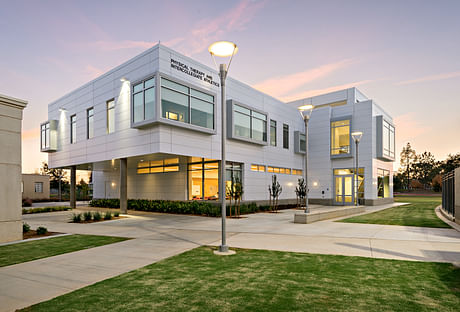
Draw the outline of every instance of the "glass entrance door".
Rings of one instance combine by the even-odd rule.
[[[334,202],[337,205],[353,205],[354,201],[353,186],[353,175],[342,175],[338,176],[334,176],[334,187],[335,191]]]

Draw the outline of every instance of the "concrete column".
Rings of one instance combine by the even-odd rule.
[[[71,166],[70,181],[70,207],[73,209],[77,208],[76,207],[76,166]]]
[[[0,193],[0,243],[3,242],[22,240],[21,180],[22,182],[21,169],[21,135],[22,113],[27,104],[25,101],[5,96],[0,94]]]
[[[120,212],[124,214],[127,214],[127,158],[121,158],[120,161],[120,181],[119,185],[120,205]]]

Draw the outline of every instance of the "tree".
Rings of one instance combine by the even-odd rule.
[[[67,184],[68,184],[68,182],[65,177],[66,176],[66,172],[62,169],[50,169],[46,161],[42,163],[42,167],[40,170],[42,174],[45,174],[50,176],[50,188],[58,189],[59,202],[60,200],[61,202],[62,187],[62,183]]]
[[[448,156],[445,160],[440,163],[440,169],[443,175],[455,169],[460,167],[460,153],[458,153],[454,155],[450,154]]]
[[[270,206],[272,211],[277,212],[278,204],[278,199],[280,195],[282,192],[282,188],[280,184],[277,179],[277,175],[273,175],[272,178],[272,183],[268,187],[269,192],[270,196]]]
[[[405,147],[404,146],[400,154],[400,163],[402,168],[402,172],[403,174],[406,178],[406,182],[407,190],[411,189],[410,188],[410,179],[411,167],[413,163],[416,159],[416,154],[415,150],[411,147],[410,143],[408,142]]]
[[[433,178],[439,171],[439,162],[435,159],[434,155],[426,151],[421,154],[417,155],[416,159],[412,165],[413,173],[413,177],[423,184],[426,189],[426,185],[430,185]]]

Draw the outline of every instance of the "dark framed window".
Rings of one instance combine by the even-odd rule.
[[[214,96],[173,81],[165,78],[161,78],[161,103],[162,117],[167,119],[190,124],[205,128],[214,129]]]
[[[276,146],[277,144],[277,124],[275,120],[270,120],[270,145],[272,146]]]
[[[70,117],[70,143],[72,144],[76,143],[76,116],[75,114],[71,116]]]
[[[289,149],[289,125],[285,124],[283,124],[283,148],[288,149]]]
[[[90,139],[94,137],[94,107],[87,109],[87,139]]]
[[[350,122],[349,118],[344,120],[332,121],[331,126],[331,155],[339,155],[350,154],[351,150],[350,145]]]
[[[107,101],[106,105],[107,107],[107,133],[113,133],[115,130],[115,103],[114,99]]]
[[[133,123],[136,123],[144,121],[153,119],[155,116],[155,77],[153,77],[140,82],[133,85]]]
[[[49,121],[48,123],[42,124],[41,127],[41,149],[46,149],[50,147],[50,126]]]

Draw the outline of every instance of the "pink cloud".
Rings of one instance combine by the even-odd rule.
[[[91,65],[86,65],[85,68],[85,72],[89,77],[91,80],[95,78],[100,76],[106,72],[106,70],[100,69],[95,67]]]
[[[322,94],[333,92],[341,90],[350,88],[355,87],[373,82],[373,80],[361,80],[363,81],[359,81],[351,83],[344,84],[327,88],[311,90],[295,94],[291,96],[281,97],[280,99],[284,101],[288,102],[300,99],[316,96]]]
[[[287,95],[287,93],[310,82],[317,80],[347,66],[352,63],[352,59],[346,59],[341,61],[324,65],[301,72],[269,79],[253,85],[253,87],[261,91],[269,94],[275,97],[282,97]]]
[[[431,129],[431,127],[425,125],[416,120],[416,115],[413,111],[405,114],[394,117],[394,122],[396,129],[397,138],[403,138],[403,142],[399,142],[402,144],[419,136],[423,134],[428,133]]]
[[[227,33],[233,31],[241,31],[245,29],[247,25],[253,18],[258,11],[265,6],[265,1],[256,1],[244,0],[239,2],[236,6],[215,18],[211,19],[204,19],[200,21],[196,27],[191,30],[191,41],[187,42],[187,46],[192,47],[188,54],[193,54],[201,52],[205,50],[211,42],[222,38]]]
[[[439,74],[431,75],[418,78],[410,80],[407,80],[396,83],[396,85],[405,85],[418,83],[425,82],[442,80],[460,77],[460,71],[456,71],[456,72],[443,73]]]
[[[27,130],[23,130],[22,133],[22,140],[37,139],[39,138],[40,134],[39,128],[38,127],[36,128]]]
[[[109,41],[106,40],[102,41],[97,41],[90,44],[101,50],[108,51],[112,51],[126,49],[133,49],[137,48],[146,49],[150,48],[156,44],[158,42],[142,41],[125,40],[119,41]]]

